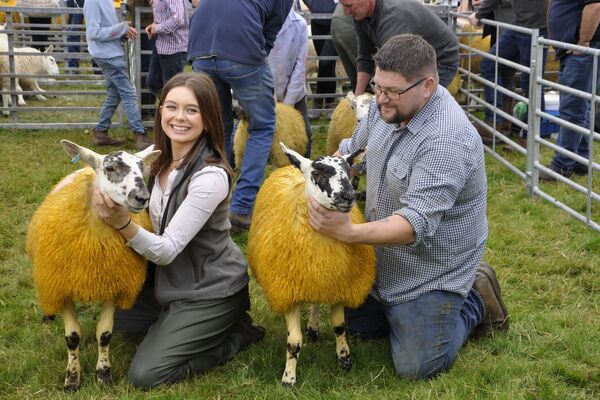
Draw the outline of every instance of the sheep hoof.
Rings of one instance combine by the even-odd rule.
[[[317,342],[319,338],[319,331],[310,327],[309,326],[306,330],[306,334],[310,342]]]
[[[282,379],[282,386],[288,388],[293,388],[295,383],[295,381],[283,381]]]
[[[44,323],[49,323],[55,320],[56,316],[54,315],[43,315],[41,322]]]
[[[97,382],[102,385],[109,385],[113,383],[110,367],[106,367],[101,368],[96,371]]]
[[[72,383],[74,384],[65,384],[63,387],[63,391],[69,393],[73,393],[79,390],[79,386],[80,385]]]
[[[79,374],[78,374],[74,372],[69,372],[68,370],[63,387],[63,391],[71,393],[78,391],[78,390],[80,386]]]
[[[347,371],[348,371],[351,369],[352,365],[352,360],[350,355],[346,356],[345,356],[338,358],[338,363],[341,369]]]

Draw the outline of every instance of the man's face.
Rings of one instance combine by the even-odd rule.
[[[382,118],[388,123],[394,123],[399,125],[402,123],[408,123],[423,107],[431,95],[431,88],[429,80],[434,78],[429,78],[421,82],[405,93],[394,95],[394,92],[402,91],[421,79],[408,82],[401,74],[394,72],[384,71],[377,68],[373,80],[377,88],[381,88],[381,91],[376,90],[376,102]],[[392,93],[389,97],[386,93]]]
[[[374,9],[375,0],[340,0],[340,4],[343,6],[343,10],[345,15],[351,15],[356,20],[361,20],[367,17],[371,16]]]

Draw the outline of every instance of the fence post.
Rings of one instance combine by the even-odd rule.
[[[18,115],[16,109],[17,105],[16,82],[16,67],[14,53],[14,33],[7,33],[7,44],[9,67],[9,72],[11,75],[9,79],[10,83],[10,92],[11,106],[14,109],[10,111],[11,117],[13,123],[18,123]],[[13,13],[9,11],[6,14],[6,26],[7,30],[12,31],[15,29],[13,21]],[[4,104],[4,107],[8,107],[8,104]]]
[[[543,94],[543,87],[537,80],[542,78],[543,66],[543,57],[544,45],[538,43],[539,29],[534,29],[532,33],[531,42],[531,56],[529,80],[529,101],[527,127],[527,144],[526,181],[526,189],[529,195],[534,195],[534,187],[539,186],[539,171],[535,167],[535,163],[539,161],[540,153],[540,145],[536,140],[540,134],[540,118],[536,114],[537,108],[542,104],[541,97]]]

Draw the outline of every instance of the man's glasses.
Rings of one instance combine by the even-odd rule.
[[[414,88],[427,79],[429,77],[424,77],[416,82],[405,89],[394,90],[392,89],[385,89],[380,87],[375,83],[373,79],[370,80],[369,84],[371,88],[374,92],[376,96],[383,94],[390,100],[398,100],[402,94],[403,94]]]

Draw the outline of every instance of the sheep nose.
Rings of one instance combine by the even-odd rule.
[[[134,197],[136,201],[142,204],[144,204],[149,200],[149,196],[143,195],[137,195]]]

